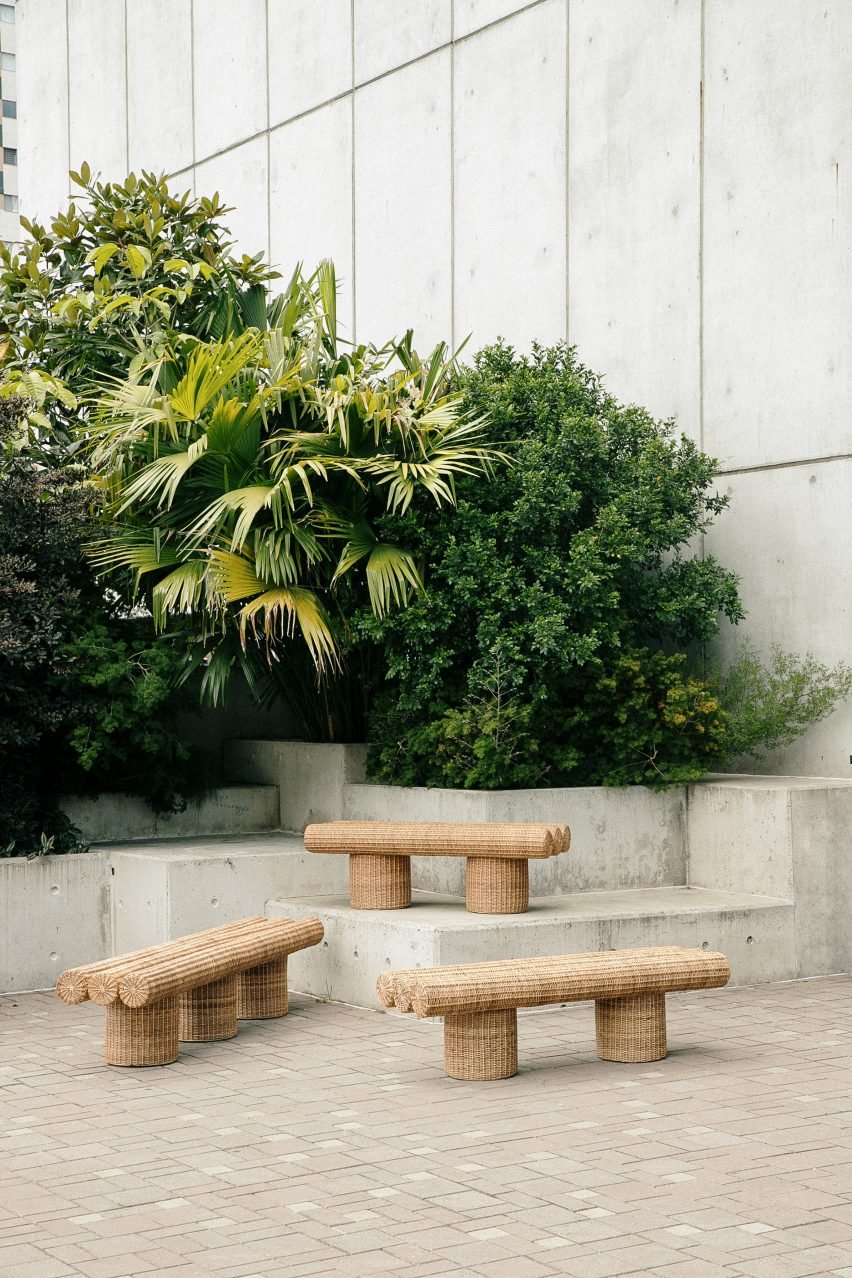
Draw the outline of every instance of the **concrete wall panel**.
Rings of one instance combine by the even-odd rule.
[[[237,6],[232,0],[193,0],[193,32],[195,159],[205,159],[227,147],[249,138],[267,127],[266,17],[265,0],[241,0]]]
[[[699,429],[700,301],[699,274],[700,222],[700,114],[701,30],[699,5],[669,0],[575,0],[570,9],[569,62],[568,331],[583,361],[606,375],[608,387],[621,399],[642,404],[657,416],[677,416],[680,428],[697,438]]]
[[[68,153],[68,99],[65,0],[19,0],[16,10],[18,65],[21,69],[19,94],[20,208],[26,216],[45,223],[67,203],[69,158]]]
[[[550,0],[459,44],[455,56],[455,340],[472,332],[474,347],[499,336],[525,347],[534,336],[549,343],[565,335],[565,9],[562,0]]]
[[[524,7],[528,0],[454,0],[454,38],[458,40],[487,25],[511,14]]]
[[[337,316],[345,336],[350,336],[353,328],[352,175],[351,107],[349,100],[334,103],[272,132],[270,146],[271,170],[270,174],[271,260],[286,276],[300,260],[307,271],[312,271],[320,259],[327,257],[334,259],[340,291]]]
[[[849,451],[849,423],[852,412],[852,365],[848,357],[852,328],[852,135],[849,128],[849,88],[852,75],[852,6],[842,0],[781,0],[769,6],[718,0],[707,6],[705,52],[706,73],[704,218],[705,370],[705,437],[708,448],[730,466],[748,465]]]
[[[84,160],[107,180],[122,180],[127,174],[127,137],[124,6],[109,0],[68,0],[69,136],[70,166],[78,170]]]
[[[354,64],[356,84],[360,84],[423,55],[449,41],[451,37],[451,5],[445,0],[354,0]]]
[[[716,647],[723,660],[731,659],[747,635],[764,655],[772,642],[799,653],[811,652],[828,665],[849,658],[850,604],[852,597],[852,559],[844,530],[839,527],[837,511],[847,511],[852,503],[852,461],[838,461],[814,466],[800,466],[728,476],[725,482],[731,494],[731,508],[722,515],[706,539],[707,551],[741,575],[741,593],[748,617],[738,628],[726,627]],[[850,778],[852,746],[848,705],[785,750],[749,766],[750,771]]]
[[[195,171],[195,190],[198,195],[210,195],[216,190],[233,209],[225,220],[231,231],[238,251],[252,255],[262,252],[266,257],[269,245],[267,139],[262,136],[197,165]]]
[[[131,169],[173,172],[191,164],[193,159],[192,94],[192,64],[189,52],[192,46],[192,23],[191,0],[134,0],[127,8],[128,61],[127,65],[128,165]]]
[[[315,107],[352,88],[352,29],[350,0],[324,0],[321,5],[314,0],[269,0],[269,79],[270,125],[274,126]]]
[[[424,353],[439,340],[451,340],[451,147],[450,130],[451,60],[449,51],[442,51],[357,92],[355,106],[355,223],[357,302],[356,330],[359,340],[383,341],[413,325],[418,348]],[[405,119],[405,135],[414,145],[401,141],[399,120]]]

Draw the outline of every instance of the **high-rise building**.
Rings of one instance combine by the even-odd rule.
[[[2,89],[0,162],[0,238],[9,244],[20,240],[18,191],[16,47],[15,3],[0,3],[0,82]]]

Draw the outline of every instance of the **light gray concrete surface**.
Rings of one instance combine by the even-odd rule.
[[[116,845],[105,849],[109,857],[112,881],[112,945],[115,953],[125,952],[263,912],[267,898],[299,892],[334,893],[346,890],[348,872],[345,858],[310,856],[299,837],[277,833],[216,839],[165,841],[148,845]]]
[[[290,958],[289,980],[293,988],[321,997],[368,1007],[378,1006],[374,984],[379,973],[387,968],[408,967],[671,944],[722,951],[730,960],[735,983],[750,984],[790,978],[796,975],[792,901],[681,887],[610,893],[591,893],[533,899],[525,915],[489,916],[468,914],[462,900],[415,892],[411,908],[394,911],[352,910],[346,897],[308,897],[271,901],[267,906],[268,917],[320,917],[326,930],[322,945]]]
[[[61,971],[76,964],[93,961],[110,955],[109,858],[105,851],[73,855],[51,856],[29,860],[22,858],[0,859],[0,992],[42,989],[53,984]]]
[[[344,787],[350,783],[362,781],[365,775],[366,745],[315,744],[302,741],[241,740],[226,743],[224,760],[227,775],[235,782],[259,782],[279,787],[280,829],[301,832],[310,822],[339,818],[344,812]]]
[[[146,840],[237,833],[247,831],[275,830],[279,827],[278,793],[275,785],[251,784],[221,786],[195,802],[190,802],[183,812],[157,814],[139,797],[122,794],[103,794],[96,796],[65,796],[61,802],[62,809],[88,842],[94,844],[125,840]]]
[[[621,788],[587,787],[484,792],[357,784],[344,787],[344,815],[351,818],[376,819],[518,822],[566,822],[572,830],[572,845],[569,853],[541,862],[530,860],[530,882],[532,895],[655,887],[686,884],[686,792],[683,788],[660,792],[638,787]],[[420,889],[460,895],[464,893],[464,858],[413,858],[413,884]]]

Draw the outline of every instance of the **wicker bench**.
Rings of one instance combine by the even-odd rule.
[[[517,1072],[517,1008],[594,999],[598,1056],[603,1060],[623,1062],[657,1061],[666,1055],[665,993],[724,986],[730,978],[730,966],[722,954],[696,949],[662,947],[543,957],[421,969],[386,971],[377,980],[378,996],[383,1006],[423,1017],[444,1017],[445,1069],[448,1076],[465,1080],[494,1080],[510,1077]]]
[[[400,909],[411,905],[411,856],[466,856],[466,903],[468,911],[491,914],[521,913],[527,910],[529,895],[528,859],[544,859],[569,850],[571,834],[567,825],[550,824],[472,823],[343,820],[308,825],[303,839],[310,853],[348,854],[350,902],[354,909]]]
[[[268,920],[257,916],[62,973],[57,982],[57,994],[68,1004],[78,1004],[90,999],[106,1008],[104,1058],[112,1065],[164,1065],[177,1059],[179,1041],[206,1041],[231,1038],[237,1033],[237,1020],[284,1016],[288,1011],[287,955],[320,942],[324,930],[318,918],[296,922],[286,919]]]

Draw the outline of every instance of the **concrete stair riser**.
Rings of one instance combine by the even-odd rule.
[[[295,956],[290,973],[291,987],[316,996],[376,1008],[375,979],[385,969],[552,954],[673,944],[719,950],[730,958],[734,983],[747,984],[793,978],[796,974],[792,902],[678,888],[544,898],[532,902],[528,914],[512,916],[469,916],[460,901],[418,893],[410,909],[397,911],[354,911],[345,898],[289,898],[268,903],[268,917],[320,917],[326,929],[323,944],[306,957]]]

